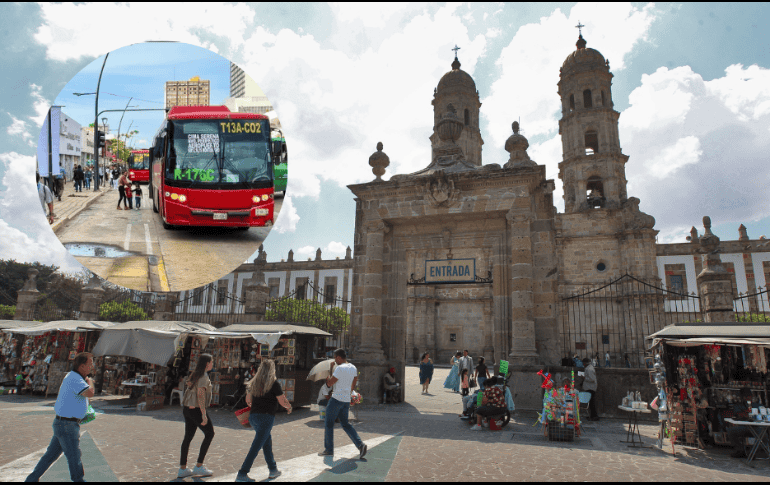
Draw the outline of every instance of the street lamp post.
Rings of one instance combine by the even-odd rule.
[[[117,148],[119,151],[120,133],[120,128],[122,124],[122,120],[125,114],[125,112],[129,107],[131,101],[132,101],[133,97],[131,97],[123,111],[123,113],[119,122],[119,125],[116,138],[117,138]]]
[[[98,99],[100,87],[101,80],[103,72],[109,53],[109,51],[105,56],[98,80],[97,87],[95,102],[95,119],[94,140],[94,156],[95,170],[98,175],[99,171],[98,144],[98,118],[99,114],[98,105]],[[96,178],[97,181],[94,185],[94,191],[98,191],[100,185],[98,176]]]

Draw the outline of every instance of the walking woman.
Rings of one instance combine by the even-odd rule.
[[[203,463],[207,452],[215,434],[213,424],[207,415],[206,411],[211,402],[212,394],[212,385],[207,373],[213,368],[213,357],[209,354],[201,354],[193,372],[187,381],[182,405],[185,422],[185,433],[181,448],[180,470],[177,478],[184,478],[192,476],[206,477],[212,476],[213,472],[205,467]],[[203,431],[204,437],[195,467],[191,471],[187,466],[187,462],[189,447],[198,427]]]
[[[128,185],[127,176],[125,173],[120,176],[118,180],[119,200],[117,206],[117,210],[122,210],[120,206],[122,200],[124,206],[123,210],[127,210],[130,199],[127,198],[125,192],[125,187]]]
[[[490,377],[489,372],[486,365],[485,366],[485,361],[484,357],[479,357],[478,361],[478,365],[476,366],[475,373],[476,380],[478,383],[480,390],[484,391],[484,382]]]
[[[261,448],[269,470],[269,479],[275,479],[282,474],[278,469],[273,455],[271,433],[278,404],[285,408],[290,415],[292,409],[291,405],[284,394],[276,378],[274,361],[269,359],[263,359],[254,378],[247,385],[246,403],[251,407],[249,419],[250,424],[256,433],[248,453],[236,477],[236,482],[254,482],[255,479],[250,478],[248,474]]]
[[[419,370],[419,376],[420,382],[423,387],[422,394],[427,394],[429,385],[433,375],[434,366],[428,352],[426,352],[422,355]]]
[[[450,364],[452,367],[444,383],[444,388],[453,390],[454,392],[459,393],[460,378],[459,369],[459,364],[460,358],[462,354],[458,351],[451,359]]]

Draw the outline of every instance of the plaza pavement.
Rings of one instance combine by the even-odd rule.
[[[549,442],[533,424],[536,418],[535,413],[518,413],[503,431],[470,432],[468,424],[458,419],[460,396],[441,387],[449,369],[437,369],[428,395],[421,395],[416,368],[407,367],[407,403],[361,408],[354,426],[370,448],[365,460],[360,461],[348,437],[338,426],[335,430],[335,459],[317,457],[323,446],[323,424],[317,413],[306,408],[297,410],[290,415],[279,414],[272,432],[274,455],[283,474],[277,481],[464,481],[494,480],[517,481],[545,480],[554,481],[728,481],[770,481],[770,462],[761,460],[748,467],[743,460],[729,458],[729,449],[694,450],[678,447],[675,457],[667,440],[663,449],[632,449],[619,441],[625,438],[625,421],[609,419],[589,424],[586,435],[573,442]],[[138,413],[132,408],[124,408],[118,398],[95,398],[94,406],[105,413],[83,427],[82,450],[88,481],[164,481],[175,480],[184,425],[179,406]],[[52,437],[53,399],[13,395],[0,398],[0,481],[20,481],[30,472]],[[205,462],[216,475],[195,481],[233,481],[253,437],[253,431],[240,427],[230,410],[218,409],[209,412],[217,431]],[[69,480],[66,461],[63,457],[43,476],[43,481]],[[249,476],[260,481],[267,478],[267,469],[260,453]],[[639,425],[645,441],[652,445],[658,427],[651,423]],[[198,433],[191,446],[188,464],[194,463],[203,434]]]

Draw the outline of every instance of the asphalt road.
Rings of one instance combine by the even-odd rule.
[[[269,228],[251,228],[247,231],[227,228],[189,228],[168,230],[163,229],[159,215],[154,212],[145,187],[141,208],[132,210],[117,210],[118,190],[110,190],[66,224],[56,235],[76,259],[95,273],[113,283],[140,291],[178,291],[192,289],[209,283],[231,272],[255,253],[269,233]],[[278,197],[275,208],[276,219],[284,200]]]

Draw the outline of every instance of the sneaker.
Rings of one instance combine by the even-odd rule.
[[[179,469],[178,475],[177,478],[184,478],[189,477],[193,475],[193,471],[189,468],[184,468],[186,469]]]
[[[333,456],[333,452],[323,451],[319,453],[318,456]]]
[[[235,480],[235,482],[256,482],[256,480],[252,478],[251,478],[246,475],[247,476],[240,477],[242,476],[237,476]]]
[[[367,452],[368,448],[366,444],[364,444],[359,448],[360,454],[359,459],[363,459]]]
[[[194,467],[192,471],[192,475],[201,477],[205,477],[212,476],[213,474],[212,470],[207,469],[205,465],[204,466],[198,467],[199,466]]]
[[[489,423],[487,422],[483,422],[482,425],[485,428],[489,428]]]
[[[269,473],[268,479],[274,479],[278,477],[282,474],[282,472],[278,470],[274,470]]]
[[[474,431],[478,431],[482,430],[482,427],[477,424],[470,428],[470,430]]]

